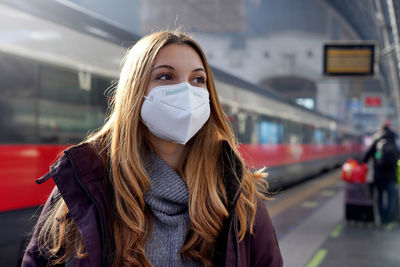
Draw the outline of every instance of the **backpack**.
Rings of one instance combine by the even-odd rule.
[[[376,151],[374,156],[375,160],[376,167],[381,168],[389,168],[393,167],[394,169],[397,165],[397,162],[399,154],[397,147],[394,141],[390,139],[384,138],[382,138],[376,142]]]

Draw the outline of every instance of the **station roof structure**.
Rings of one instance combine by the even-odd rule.
[[[399,40],[400,18],[400,1],[394,0],[369,0],[371,1],[359,0],[348,1],[344,0],[331,0],[326,2],[339,12],[343,17],[355,30],[362,40],[376,40],[379,50],[379,69],[380,73],[384,78],[384,85],[390,97],[394,98],[398,117],[400,114],[400,89],[399,85],[400,77],[400,47]]]

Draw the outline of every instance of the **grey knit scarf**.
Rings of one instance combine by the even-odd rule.
[[[165,267],[172,266],[176,267],[183,266],[202,266],[201,263],[188,259],[182,258],[179,252],[183,246],[190,222],[188,211],[188,189],[181,177],[156,154],[152,151],[149,161],[146,166],[152,186],[151,190],[147,191],[143,198],[153,214],[153,225],[151,237],[146,244],[146,254],[151,263],[156,267]]]

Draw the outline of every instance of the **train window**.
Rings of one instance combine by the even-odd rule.
[[[237,127],[238,127],[236,133],[237,131],[238,138],[241,143],[243,143],[247,144],[251,143],[252,136],[252,132],[254,128],[252,118],[248,112],[242,110],[238,112],[237,116],[238,120]]]
[[[337,143],[336,136],[336,131],[332,130],[329,132],[327,144],[328,142],[328,144],[333,145]]]
[[[57,68],[50,66],[41,66],[39,76],[40,74],[40,99],[49,101],[75,104],[89,105],[90,90],[80,88],[79,79],[77,73],[73,71]]]
[[[285,125],[284,136],[284,142],[288,144],[295,144],[302,143],[303,141],[303,136],[301,124],[291,121],[285,121],[284,127]]]
[[[278,131],[276,126],[273,122],[263,121],[261,122],[260,123],[259,129],[260,131],[260,143],[263,144],[277,144],[278,142],[277,133]]]
[[[277,144],[282,143],[282,142],[284,138],[284,128],[283,121],[276,118],[272,118],[267,116],[261,116],[258,127],[259,137],[259,142],[262,144]]]
[[[237,110],[228,105],[223,104],[222,107],[225,114],[235,134],[238,138],[239,142],[245,144],[253,144],[258,142],[258,124],[257,126],[258,120],[258,116],[256,113],[252,113],[245,110]]]
[[[104,121],[104,115],[106,103],[105,96],[102,102],[101,97],[96,95],[100,94],[103,95],[107,82],[94,78],[90,75],[86,77],[92,79],[88,86],[82,87],[79,81],[78,73],[71,70],[63,69],[51,66],[40,66],[39,71],[40,86],[39,103],[38,120],[39,138],[41,143],[63,143],[67,144],[80,142],[86,136],[89,131],[99,127]]]
[[[324,131],[320,129],[316,129],[314,132],[314,143],[320,145],[320,144],[324,144],[326,142],[325,139],[325,133]]]
[[[112,84],[110,80],[102,77],[93,76],[92,81],[91,105],[99,108],[104,112],[107,110],[108,106],[108,100],[105,92],[111,88]]]
[[[312,125],[308,125],[304,124],[303,126],[302,124],[302,143],[305,144],[312,144],[314,140],[314,127]]]
[[[222,104],[222,107],[226,117],[232,129],[235,133],[235,135],[237,135],[238,123],[238,119],[236,115],[230,105]]]
[[[252,130],[250,140],[250,144],[259,144],[260,140],[259,139],[259,123],[258,125],[259,118],[260,116],[256,113],[252,113],[251,116]]]
[[[37,105],[35,96],[36,92],[35,65],[30,61],[11,55],[0,53],[0,78],[1,82],[0,87],[0,143],[34,143],[36,139],[35,117]]]
[[[289,133],[288,124],[289,122],[286,120],[282,120],[282,127],[283,125],[282,130],[283,128],[282,132],[281,143],[284,144],[288,144],[289,142],[289,138],[288,131]]]

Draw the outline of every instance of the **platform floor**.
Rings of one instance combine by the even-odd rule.
[[[354,267],[391,267],[400,266],[400,226],[396,223],[388,227],[379,226],[378,219],[375,224],[369,224],[348,222],[344,221],[344,184],[340,179],[340,171],[335,171],[323,175],[294,188],[289,189],[280,193],[271,201],[267,201],[267,207],[270,213],[278,238],[284,262],[285,267],[349,266]]]

